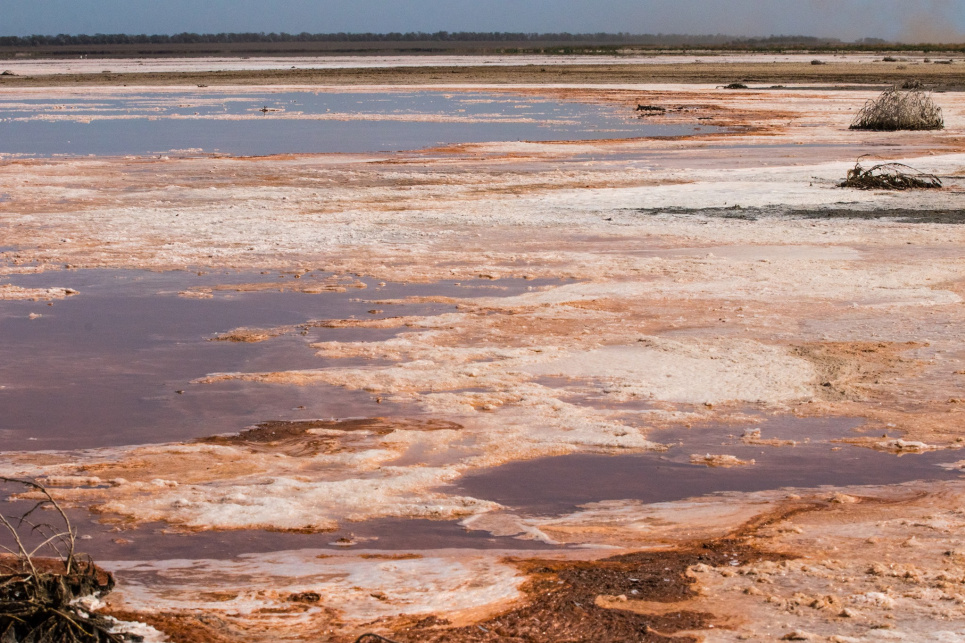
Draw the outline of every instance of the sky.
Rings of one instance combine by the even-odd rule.
[[[607,32],[707,34],[725,34],[737,36],[808,35],[852,40],[873,37],[912,42],[965,42],[965,1],[959,0],[28,0],[7,0],[0,15],[0,35],[124,33],[169,34],[183,32],[353,32],[428,31]]]

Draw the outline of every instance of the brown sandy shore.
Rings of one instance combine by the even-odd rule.
[[[916,79],[940,89],[959,90],[965,87],[965,63],[941,64],[914,62],[879,62],[862,64],[832,61],[822,65],[803,63],[697,63],[652,64],[521,66],[400,67],[375,69],[310,69],[192,72],[61,74],[46,76],[0,76],[0,88],[58,86],[141,85],[152,86],[175,85],[418,85],[447,83],[512,84],[550,83],[579,84],[675,83],[724,84],[739,82],[769,85],[780,84],[839,85],[875,84],[888,85]],[[111,69],[111,61],[105,60],[104,69]]]
[[[328,328],[394,329],[388,340],[317,342],[320,368],[207,374],[190,385],[198,392],[227,381],[288,388],[320,383],[367,395],[406,414],[344,422],[319,422],[191,442],[66,452],[0,453],[0,474],[39,477],[67,507],[90,510],[127,538],[148,538],[146,524],[179,533],[263,529],[319,534],[376,519],[458,520],[464,529],[505,539],[505,550],[411,548],[392,552],[361,541],[348,548],[247,554],[228,559],[98,560],[120,582],[106,608],[120,619],[145,621],[178,642],[350,640],[372,630],[399,641],[965,641],[965,481],[961,481],[965,362],[965,224],[965,99],[957,92],[937,95],[948,122],[944,131],[885,133],[848,131],[854,111],[877,90],[777,89],[765,93],[712,88],[737,79],[770,84],[892,83],[906,74],[951,88],[961,84],[957,65],[890,67],[883,63],[872,72],[824,66],[705,65],[552,69],[407,69],[322,72],[5,77],[0,85],[13,95],[87,84],[384,84],[383,91],[446,82],[573,83],[575,87],[519,90],[580,100],[679,107],[668,119],[706,118],[731,130],[680,138],[593,142],[468,144],[401,154],[282,156],[254,158],[72,158],[0,160],[0,278],[42,272],[58,276],[57,287],[30,290],[0,283],[0,301],[37,299],[45,316],[76,297],[70,269],[231,269],[337,273],[345,278],[449,284],[472,279],[550,279],[555,281],[509,297],[423,296],[406,303],[449,302],[450,313],[387,318],[304,320]],[[792,421],[845,418],[859,429],[819,444],[830,454],[872,449],[890,465],[935,453],[947,455],[947,479],[729,492],[651,504],[612,494],[558,515],[532,514],[477,497],[457,487],[466,476],[551,456],[661,453],[687,466],[758,467],[728,453],[738,446],[785,453],[820,437],[802,432],[784,440],[755,432],[765,419]],[[940,191],[847,191],[837,186],[857,155],[912,163],[943,178]],[[718,431],[716,452],[678,454],[654,434],[685,435],[699,425]],[[223,340],[268,343],[300,333],[302,326],[234,329]],[[512,549],[522,540],[552,545],[545,553]],[[632,83],[606,90],[580,85]]]

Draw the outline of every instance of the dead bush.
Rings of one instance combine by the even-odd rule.
[[[908,130],[928,130],[943,129],[944,123],[941,108],[936,105],[928,93],[917,89],[905,91],[893,86],[876,98],[867,102],[850,125],[850,129],[885,131]]]
[[[116,621],[92,612],[83,605],[81,599],[106,594],[114,587],[113,577],[99,570],[89,559],[79,558],[75,552],[76,535],[66,514],[43,486],[35,482],[0,477],[0,486],[18,491],[17,499],[29,501],[33,505],[18,517],[0,514],[0,588],[0,641],[7,643],[119,643],[142,640],[138,636],[112,632]],[[53,513],[53,524],[38,518],[42,512]]]
[[[901,163],[888,163],[878,164],[866,169],[860,165],[860,159],[852,169],[848,171],[846,180],[838,186],[862,189],[873,189],[902,190],[918,188],[939,188],[943,185],[937,176],[923,172]]]

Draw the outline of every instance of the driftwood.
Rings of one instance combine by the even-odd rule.
[[[850,125],[850,129],[885,131],[910,130],[928,130],[943,129],[944,123],[941,108],[936,105],[929,94],[919,89],[902,90],[897,87],[892,87],[873,100],[869,100],[860,111]]]
[[[142,640],[137,636],[112,632],[115,620],[90,612],[78,600],[108,593],[114,586],[113,577],[99,570],[89,559],[78,556],[75,551],[76,535],[67,515],[44,487],[36,482],[0,477],[0,485],[19,487],[20,499],[29,499],[34,505],[17,518],[0,514],[0,589],[0,643],[119,643]],[[54,514],[55,525],[35,519],[42,510]]]
[[[862,189],[877,189],[896,190],[938,188],[942,188],[942,182],[937,176],[922,172],[905,164],[897,163],[888,163],[878,164],[866,169],[861,166],[860,159],[853,168],[848,171],[846,180],[838,186]]]

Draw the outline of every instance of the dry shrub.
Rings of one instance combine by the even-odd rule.
[[[142,639],[137,636],[111,632],[116,621],[86,610],[77,599],[105,594],[113,588],[113,577],[99,570],[90,560],[78,557],[75,552],[75,534],[66,514],[43,486],[31,481],[0,478],[3,487],[16,486],[21,493],[18,498],[33,501],[33,506],[17,518],[0,514],[0,577],[0,643],[119,643]],[[53,513],[55,524],[35,519],[44,510]]]
[[[893,86],[876,98],[867,102],[850,125],[850,129],[885,131],[908,130],[928,130],[943,129],[944,123],[941,108],[936,105],[929,94],[918,89],[905,91]]]
[[[922,172],[909,166],[899,163],[886,163],[875,165],[867,169],[862,167],[859,160],[852,169],[848,171],[846,180],[838,186],[862,189],[876,189],[903,190],[917,188],[939,188],[943,185],[937,176]]]

